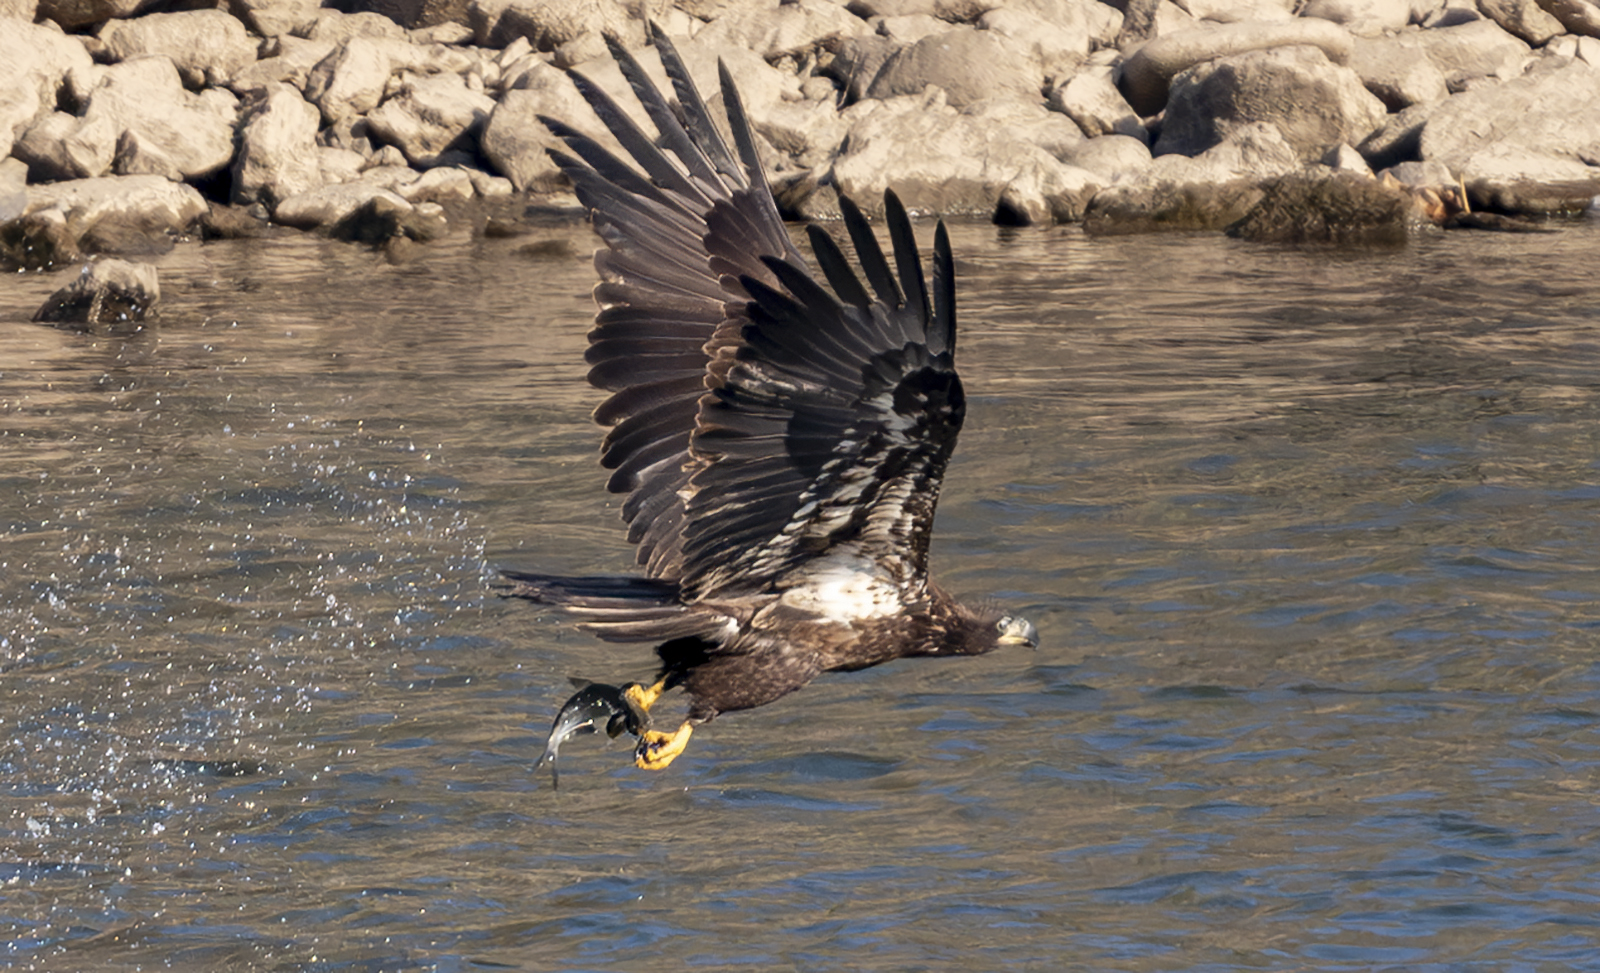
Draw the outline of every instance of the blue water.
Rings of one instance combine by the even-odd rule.
[[[529,604],[501,602],[490,589],[496,565],[576,572],[625,570],[632,560],[594,463],[593,393],[582,383],[591,239],[558,225],[512,241],[457,235],[402,259],[302,237],[183,245],[160,260],[164,317],[150,333],[121,339],[59,332],[26,320],[66,275],[0,280],[0,960],[36,969],[595,970],[1600,970],[1600,452],[1600,229],[1577,223],[1545,236],[1442,235],[1386,251],[1281,250],[1207,236],[1090,240],[1074,230],[955,229],[970,417],[940,509],[934,573],[962,597],[990,596],[1035,618],[1043,646],[976,659],[908,662],[825,679],[779,703],[707,725],[668,771],[635,771],[625,744],[580,737],[563,748],[562,789],[531,769],[569,676],[618,681],[650,674],[649,649],[604,646]]]

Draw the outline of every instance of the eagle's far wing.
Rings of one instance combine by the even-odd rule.
[[[644,175],[560,123],[547,122],[580,158],[558,156],[609,249],[597,254],[599,312],[589,355],[592,383],[614,392],[595,417],[614,426],[603,444],[603,464],[615,470],[608,488],[630,494],[623,510],[649,575],[677,581],[686,602],[759,591],[801,563],[849,543],[906,586],[920,591],[939,483],[964,415],[964,397],[953,366],[955,323],[952,259],[942,223],[936,232],[931,296],[906,212],[892,193],[884,199],[895,264],[892,270],[863,214],[846,199],[839,200],[867,287],[826,232],[808,227],[813,252],[832,293],[815,279],[789,241],[762,172],[747,119],[725,68],[720,81],[739,162],[728,152],[671,44],[656,38],[683,113],[674,112],[626,51],[613,51],[660,136],[653,142],[600,90],[578,78],[582,91]]]

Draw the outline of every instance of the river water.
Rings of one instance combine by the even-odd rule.
[[[1591,221],[1542,235],[1438,234],[1397,250],[1281,249],[1207,235],[1088,239],[1078,231],[956,226],[969,422],[947,479],[932,558],[945,587],[1030,613],[1044,644],[975,659],[909,661],[833,677],[768,707],[711,723],[666,772],[634,770],[625,742],[580,736],[564,748],[561,790],[531,768],[571,676],[614,681],[650,675],[650,648],[605,646],[534,606],[494,595],[496,567],[624,572],[632,559],[594,461],[593,392],[582,382],[592,240],[580,226],[540,222],[517,239],[456,236],[399,258],[303,236],[184,245],[159,260],[164,299],[159,326],[125,338],[62,332],[26,320],[66,275],[0,281],[0,963],[36,969],[599,970],[1600,970],[1600,227]]]

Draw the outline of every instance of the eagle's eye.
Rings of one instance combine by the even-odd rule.
[[[1007,615],[1000,618],[995,627],[997,632],[1004,632],[1015,623],[1015,619],[1011,616]]]

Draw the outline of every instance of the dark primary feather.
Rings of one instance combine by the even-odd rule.
[[[825,288],[795,252],[766,187],[750,125],[724,67],[721,74],[735,152],[722,141],[671,42],[658,36],[657,47],[678,99],[675,109],[632,56],[615,44],[612,51],[658,134],[652,138],[598,86],[578,77],[579,88],[642,173],[567,126],[551,124],[575,155],[555,154],[608,246],[597,255],[599,312],[589,354],[591,383],[614,393],[595,415],[613,428],[603,447],[603,465],[615,471],[607,488],[632,494],[623,510],[649,576],[674,581],[687,601],[761,587],[834,544],[857,537],[877,518],[876,540],[921,566],[937,488],[965,410],[951,359],[954,319],[948,244],[941,230],[935,247],[934,300],[930,303],[910,221],[892,193],[885,198],[894,269],[858,207],[841,199],[845,222],[872,295],[825,231],[809,231]]]

